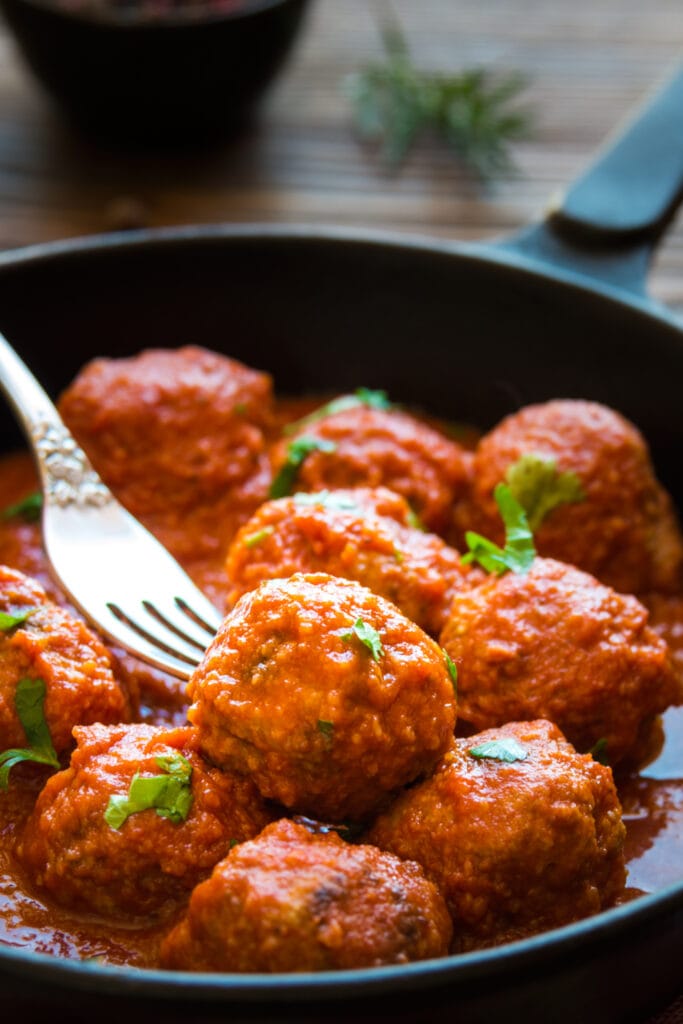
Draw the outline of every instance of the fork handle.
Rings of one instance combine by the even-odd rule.
[[[70,505],[103,507],[112,499],[111,493],[95,472],[86,455],[65,426],[56,408],[42,387],[2,334],[0,334],[0,386],[16,413],[32,449],[40,475],[45,503],[53,503],[62,507]]]

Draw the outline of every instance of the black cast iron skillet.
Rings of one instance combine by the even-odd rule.
[[[645,295],[645,272],[654,245],[676,205],[683,176],[683,73],[573,188],[545,222],[502,244],[469,246],[342,231],[253,226],[197,228],[82,240],[12,252],[0,258],[0,324],[54,394],[95,354],[126,354],[151,345],[203,344],[272,371],[279,391],[342,390],[361,385],[386,387],[394,399],[423,406],[438,414],[488,427],[521,404],[564,395],[607,402],[635,421],[649,438],[659,474],[683,508],[683,328],[673,316]],[[68,1013],[71,1020],[259,1021],[424,1021],[619,1024],[638,1021],[677,993],[683,979],[683,882],[666,890],[566,928],[497,949],[403,967],[319,975],[207,976],[101,967],[7,949],[0,951],[0,1005],[32,1021]],[[0,439],[7,450],[20,440],[8,412],[1,410]]]

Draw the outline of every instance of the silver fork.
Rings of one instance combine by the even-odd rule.
[[[91,624],[112,641],[139,658],[178,677],[188,679],[223,618],[158,541],[121,506],[91,466],[89,460],[65,426],[49,397],[4,337],[0,333],[0,386],[16,411],[34,453],[41,479],[43,495],[42,524],[44,546],[52,573],[69,598]]]

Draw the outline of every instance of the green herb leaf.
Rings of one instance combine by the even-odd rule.
[[[609,766],[609,760],[607,750],[607,738],[600,738],[589,752],[595,761],[604,766]]]
[[[38,520],[43,506],[43,498],[41,493],[37,492],[28,496],[20,501],[5,508],[2,513],[2,518],[6,520],[17,517],[21,517],[27,522],[33,522]]]
[[[345,640],[352,640],[354,636],[364,644],[370,652],[374,661],[379,662],[380,658],[384,653],[380,637],[376,630],[371,626],[364,622],[363,618],[359,618],[354,625],[352,631],[343,634],[342,638]]]
[[[419,530],[422,532],[426,532],[425,527],[418,514],[410,505],[408,511],[406,518],[408,527]]]
[[[512,495],[525,510],[531,530],[536,531],[546,516],[558,505],[585,501],[585,495],[578,476],[570,471],[558,473],[555,459],[535,453],[526,453],[506,471],[506,480]]]
[[[27,748],[9,749],[0,754],[0,789],[7,789],[10,770],[17,764],[28,761],[47,765],[56,768],[61,767],[53,746],[48,726],[44,714],[44,705],[46,686],[42,679],[23,678],[18,682],[15,694],[15,708],[25,733],[28,744]]]
[[[359,387],[353,394],[343,395],[331,400],[309,414],[287,425],[283,430],[286,435],[294,433],[320,420],[337,413],[361,406],[382,410],[392,409],[392,405],[385,390],[372,390],[365,387]]]
[[[289,443],[287,447],[287,457],[285,462],[271,484],[269,491],[269,498],[274,499],[284,497],[290,494],[298,475],[299,469],[309,454],[315,451],[330,453],[336,451],[336,444],[332,441],[304,435]]]
[[[458,674],[457,667],[448,654],[444,649],[444,654],[447,668],[452,682],[455,694],[457,695]]]
[[[245,547],[249,549],[256,547],[275,532],[275,527],[271,525],[245,537],[244,542]]]
[[[479,68],[449,75],[418,70],[414,64],[398,22],[394,18],[380,26],[386,58],[384,62],[375,62],[346,81],[346,91],[351,101],[357,129],[362,136],[381,145],[383,158],[389,166],[395,167],[401,163],[420,134],[432,130],[484,179],[511,168],[507,143],[528,134],[529,115],[512,105],[526,83],[521,76],[494,77]]]
[[[508,486],[500,483],[493,492],[505,525],[505,547],[501,549],[498,545],[477,533],[468,530],[465,537],[469,552],[462,557],[463,563],[468,564],[476,561],[488,572],[500,575],[509,570],[522,575],[529,571],[536,554],[533,538],[524,510],[512,495]]]
[[[331,744],[334,733],[334,725],[332,722],[323,720],[318,720],[317,724],[317,728],[324,738],[328,746]]]
[[[187,819],[193,800],[191,787],[192,765],[181,753],[168,756],[160,756],[155,759],[157,765],[164,771],[164,775],[142,776],[137,772],[131,781],[127,796],[119,795],[111,795],[104,816],[107,824],[113,829],[118,831],[131,815],[146,810],[154,809],[158,816],[170,819],[175,824]]]
[[[36,607],[31,607],[15,614],[0,612],[0,632],[8,633],[16,627],[25,623],[27,619],[39,609]]]
[[[294,502],[298,505],[305,507],[321,507],[336,511],[352,511],[357,512],[361,511],[360,507],[353,499],[346,495],[332,491],[324,490],[319,492],[297,492],[294,496]]]
[[[514,737],[502,737],[496,740],[491,740],[469,750],[470,755],[478,759],[490,759],[510,763],[527,759],[528,752]]]

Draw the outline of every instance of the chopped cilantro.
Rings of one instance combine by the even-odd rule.
[[[15,696],[15,708],[25,733],[28,744],[27,748],[7,750],[0,754],[0,789],[7,789],[11,768],[22,762],[33,762],[48,765],[55,768],[61,767],[53,746],[48,726],[44,714],[44,705],[46,686],[42,679],[22,678],[17,685]]]
[[[318,720],[317,724],[317,728],[324,738],[328,746],[331,742],[334,734],[334,725],[332,722],[323,720]]]
[[[523,508],[512,495],[508,486],[500,483],[493,492],[505,525],[505,547],[501,548],[493,542],[475,532],[468,531],[465,537],[469,550],[462,558],[463,563],[470,563],[476,561],[488,572],[500,575],[509,570],[519,574],[525,574],[530,568],[536,553],[532,534]]]
[[[151,809],[155,810],[158,816],[168,818],[175,824],[187,819],[193,800],[191,785],[192,767],[189,761],[180,753],[155,758],[156,764],[164,771],[163,775],[143,776],[136,772],[131,782],[127,796],[111,795],[104,816],[107,823],[113,830],[118,830],[132,814]]]
[[[0,612],[0,632],[8,633],[12,630],[26,622],[27,619],[39,609],[35,607],[31,607],[17,613],[10,613]]]
[[[491,740],[469,750],[470,755],[478,759],[490,759],[510,763],[527,759],[528,751],[516,740],[512,737],[502,737],[499,739]]]
[[[379,662],[380,658],[384,653],[379,635],[373,627],[364,622],[363,618],[359,618],[355,623],[352,630],[342,635],[343,640],[351,640],[354,636],[364,644],[370,652],[374,661]]]
[[[409,506],[408,512],[406,518],[408,527],[425,532],[425,528],[417,512],[413,508]]]
[[[275,532],[275,527],[271,525],[245,537],[244,542],[245,547],[250,549],[258,545],[270,536]]]
[[[41,493],[37,492],[28,496],[20,501],[5,508],[2,513],[2,518],[6,520],[17,517],[21,517],[27,522],[33,522],[38,520],[43,506],[43,498]]]
[[[315,451],[329,453],[336,450],[336,445],[332,441],[304,435],[289,443],[287,447],[287,456],[286,460],[271,484],[269,491],[269,498],[275,499],[290,495],[300,468],[308,455]]]
[[[294,496],[294,501],[297,505],[305,507],[321,507],[335,511],[362,511],[357,503],[351,498],[345,494],[327,490],[309,493],[303,492],[297,492]]]
[[[585,500],[585,495],[578,476],[572,472],[558,472],[555,459],[535,453],[526,453],[506,471],[506,481],[513,497],[523,508],[526,513],[531,531],[537,530],[546,516],[558,505],[579,502]]]
[[[388,410],[392,408],[392,404],[389,400],[386,392],[382,390],[372,390],[365,387],[359,387],[353,394],[343,395],[333,399],[314,411],[298,420],[287,425],[284,429],[284,433],[288,435],[296,432],[322,419],[340,412],[361,406],[383,410]]]
[[[597,741],[593,747],[589,752],[595,761],[604,766],[609,766],[609,762],[607,750],[607,740],[603,737]]]
[[[457,667],[445,650],[444,653],[446,664],[453,686],[454,691],[457,695],[458,674]]]

